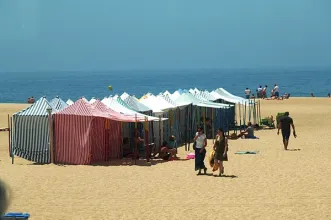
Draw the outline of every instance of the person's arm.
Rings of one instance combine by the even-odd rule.
[[[194,141],[196,141],[199,136],[199,134],[200,133],[196,132],[196,136],[194,137]]]
[[[223,155],[227,155],[226,154],[228,150],[228,139],[224,137],[225,139],[225,147]]]
[[[279,134],[279,130],[282,128],[282,124],[281,121],[279,121],[277,134]]]

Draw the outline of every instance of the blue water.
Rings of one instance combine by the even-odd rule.
[[[304,70],[205,70],[155,71],[115,71],[93,72],[44,72],[22,73],[0,73],[0,103],[15,103],[26,102],[27,98],[31,96],[38,98],[45,95],[48,98],[52,98],[58,95],[65,100],[70,99],[75,100],[83,96],[89,99],[93,97],[100,98],[111,95],[117,94],[121,94],[125,91],[138,97],[148,92],[155,94],[166,90],[173,92],[179,88],[184,89],[194,88],[212,90],[221,87],[238,96],[243,96],[244,90],[247,87],[255,91],[259,85],[268,85],[270,89],[276,82],[279,85],[281,94],[285,93],[289,93],[293,96],[309,96],[312,92],[317,96],[326,97],[331,90],[331,69],[313,69],[309,70]],[[107,89],[110,84],[114,87],[112,93]]]

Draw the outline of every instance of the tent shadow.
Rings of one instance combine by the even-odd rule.
[[[302,150],[298,148],[296,149],[287,149],[287,151],[298,151]]]

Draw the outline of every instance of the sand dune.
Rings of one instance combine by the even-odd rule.
[[[13,166],[8,155],[8,132],[0,132],[0,176],[12,187],[13,197],[9,211],[29,212],[32,220],[61,219],[183,219],[325,219],[331,219],[331,172],[330,163],[331,151],[329,134],[331,122],[331,99],[317,98],[292,98],[284,101],[262,101],[261,113],[265,116],[284,111],[289,111],[296,125],[298,138],[290,140],[290,149],[301,149],[297,151],[283,151],[281,137],[276,135],[276,130],[257,131],[258,140],[234,140],[229,143],[229,160],[225,165],[225,173],[229,177],[195,176],[193,161],[174,161],[163,163],[153,162],[153,166],[144,166],[143,161],[137,166],[119,166],[119,161],[113,161],[111,166],[76,166],[34,165],[17,157]],[[27,105],[0,104],[0,127],[7,127],[7,115],[23,108]],[[235,155],[236,150],[259,150],[257,155]],[[182,147],[179,153],[183,159],[187,153]]]

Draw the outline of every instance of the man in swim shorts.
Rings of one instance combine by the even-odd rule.
[[[293,121],[294,120],[290,117],[289,116],[289,112],[285,112],[284,116],[280,118],[278,126],[278,130],[277,134],[279,135],[279,130],[283,131],[282,132],[282,135],[283,139],[284,149],[287,150],[288,145],[291,132],[291,126],[293,129],[293,134],[296,139],[297,136],[295,131],[295,127]]]

